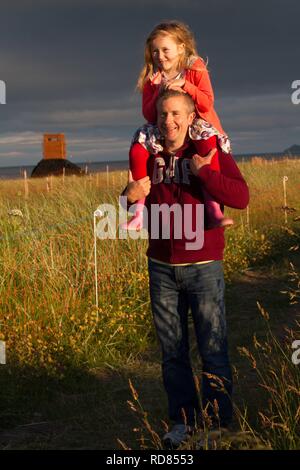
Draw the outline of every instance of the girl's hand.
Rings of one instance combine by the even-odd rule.
[[[167,88],[167,82],[161,81],[160,85],[159,86],[159,92],[162,92],[166,90]]]
[[[166,89],[178,90],[180,87],[181,90],[184,85],[185,85],[185,78],[182,78],[178,79],[170,80],[165,84]]]
[[[167,89],[172,90],[178,91],[184,94],[186,94],[186,91],[181,88],[182,87],[177,86],[173,86]]]

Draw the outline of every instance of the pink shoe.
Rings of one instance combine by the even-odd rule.
[[[130,221],[120,224],[120,228],[124,230],[129,230],[138,231],[142,230],[143,226],[143,211],[145,203],[145,198],[144,198],[140,200],[139,200],[135,203],[136,207],[136,211],[134,215]]]
[[[217,202],[213,200],[209,193],[203,189],[203,193],[206,212],[208,219],[206,224],[208,229],[220,227],[224,227],[225,228],[230,226],[234,224],[233,219],[225,217],[221,210],[220,206]]]
[[[225,227],[232,226],[234,223],[233,219],[224,217],[221,221],[220,225],[221,227]]]
[[[208,226],[207,228],[211,229],[212,228],[223,227],[225,228],[233,225],[234,223],[233,219],[232,219],[224,217],[222,219],[211,221],[209,221]]]
[[[143,226],[143,211],[137,211],[136,213],[131,220],[120,225],[120,228],[124,230],[133,230],[138,231],[142,230]]]

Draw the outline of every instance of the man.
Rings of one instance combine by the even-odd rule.
[[[162,348],[162,369],[164,385],[168,398],[170,419],[175,425],[163,438],[164,445],[169,448],[175,448],[184,442],[193,429],[197,418],[202,416],[198,401],[198,397],[189,357],[188,324],[188,311],[191,310],[199,352],[203,363],[202,390],[202,406],[213,419],[218,408],[219,426],[228,426],[232,418],[232,376],[228,357],[224,299],[224,282],[222,264],[224,244],[224,228],[204,229],[204,244],[195,248],[192,244],[187,244],[186,234],[182,234],[181,238],[175,235],[178,223],[174,213],[169,218],[170,226],[169,237],[155,237],[151,236],[154,221],[150,218],[148,227],[149,233],[149,246],[148,250],[151,305],[157,334]],[[158,117],[158,126],[163,139],[164,151],[156,155],[152,155],[149,161],[149,176],[137,181],[130,181],[124,193],[131,204],[147,196],[146,204],[150,215],[153,204],[179,204],[183,211],[189,205],[193,210],[189,214],[194,228],[201,230],[197,225],[195,208],[204,202],[201,187],[208,192],[219,204],[241,209],[247,206],[249,198],[248,188],[231,155],[223,154],[214,137],[203,141],[204,156],[195,155],[195,149],[188,135],[188,129],[195,115],[193,102],[189,95],[172,90],[164,92],[157,101]],[[219,154],[220,172],[213,171],[209,165],[215,152]],[[160,221],[164,223],[162,215]]]

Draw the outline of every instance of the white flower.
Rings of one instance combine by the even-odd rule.
[[[10,209],[12,210],[8,210],[8,215],[13,216],[23,217],[23,212],[22,214],[21,210],[17,209]]]

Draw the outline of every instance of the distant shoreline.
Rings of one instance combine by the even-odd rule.
[[[88,173],[104,172],[109,171],[123,171],[128,169],[128,160],[122,160],[118,161],[90,162],[72,162],[80,167],[83,171],[87,170]],[[27,176],[30,177],[33,169],[35,168],[36,164],[34,165],[28,165],[5,167],[0,167],[0,180],[20,179],[23,178],[25,169],[27,172]],[[234,155],[234,159],[238,162],[246,162],[250,160],[254,157],[257,157],[268,160],[280,160],[285,158],[294,159],[300,158],[300,155],[296,155],[284,153],[264,153],[262,154],[254,153],[252,154],[246,154]]]
[[[88,174],[89,173],[103,172],[110,171],[118,171],[127,170],[128,166],[128,160],[120,160],[122,161],[98,162],[73,162],[83,170],[83,173],[87,169]],[[19,179],[23,178],[24,173],[25,169],[29,178],[33,169],[35,168],[36,164],[34,165],[27,165],[7,167],[0,167],[0,180]]]

